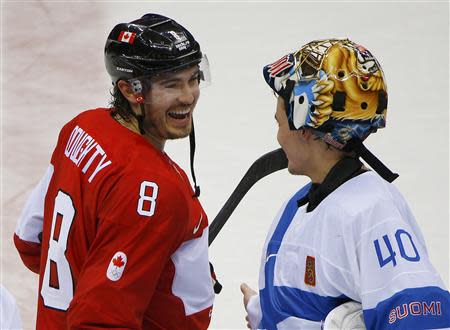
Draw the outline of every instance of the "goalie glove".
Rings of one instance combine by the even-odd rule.
[[[363,315],[362,305],[359,303],[354,301],[350,301],[339,306],[330,311],[330,312],[326,317],[322,327],[323,330],[335,330],[339,329],[352,330],[366,330]]]

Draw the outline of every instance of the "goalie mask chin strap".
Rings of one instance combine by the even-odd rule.
[[[351,139],[345,146],[344,150],[349,151],[354,151],[360,157],[379,174],[382,178],[391,183],[399,176],[397,173],[394,173],[387,167],[374,155],[365,147],[361,141],[356,139]]]

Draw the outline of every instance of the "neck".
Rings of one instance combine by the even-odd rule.
[[[328,160],[323,159],[317,164],[308,176],[309,176],[312,182],[312,183],[321,184],[330,171],[336,164],[340,159],[341,158],[336,158],[332,159],[326,159]]]
[[[164,151],[165,144],[165,140],[162,141],[157,139],[150,134],[146,132],[145,133],[143,136],[146,140],[156,148],[161,151]]]
[[[147,132],[145,132],[143,136],[140,132],[138,121],[134,116],[130,116],[127,120],[123,119],[118,113],[114,117],[115,120],[123,126],[135,133],[141,135],[151,144],[156,148],[161,151],[163,151],[165,146],[165,140],[161,141],[157,139]]]

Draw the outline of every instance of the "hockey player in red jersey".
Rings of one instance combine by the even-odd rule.
[[[208,76],[207,63],[196,40],[186,29],[170,18],[154,14],[148,14],[130,23],[118,24],[109,34],[105,48],[105,63],[114,85],[112,107],[83,112],[65,125],[61,131],[46,174],[31,194],[19,220],[14,238],[16,246],[25,265],[39,276],[37,329],[96,329],[100,328],[143,329],[206,329],[209,325],[214,295],[208,259],[208,219],[198,199],[199,189],[193,190],[185,173],[163,150],[166,140],[191,136],[191,158],[195,147],[192,116],[199,96],[199,84]]]

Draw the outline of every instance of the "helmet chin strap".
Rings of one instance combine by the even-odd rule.
[[[400,176],[396,173],[394,173],[387,167],[374,155],[363,145],[362,141],[355,139],[351,139],[345,146],[344,150],[357,152],[355,153],[369,164],[380,176],[390,183]]]
[[[194,193],[193,197],[200,197],[200,188],[197,184],[194,168],[194,160],[196,144],[195,141],[195,137],[194,122],[192,118],[192,127],[191,131],[189,135],[190,147],[190,162],[191,172],[192,178],[194,182]],[[144,99],[142,95],[136,96],[136,100],[140,107],[141,113],[142,114],[138,115],[132,111],[132,115],[137,119],[140,132],[143,136],[146,133],[143,127],[143,123],[145,118],[145,110]]]
[[[194,197],[199,197],[200,195],[200,188],[197,184],[196,178],[194,170],[194,164],[195,146],[196,148],[195,141],[195,137],[194,122],[192,117],[192,129],[189,136],[190,144],[190,162],[191,172],[192,178],[194,182],[194,188],[195,192],[193,196]]]
[[[135,113],[135,118],[136,118],[138,122],[138,126],[141,134],[144,135],[145,133],[145,131],[143,127],[143,123],[145,118],[145,107],[143,103],[140,103],[141,114],[140,115],[136,115]]]

